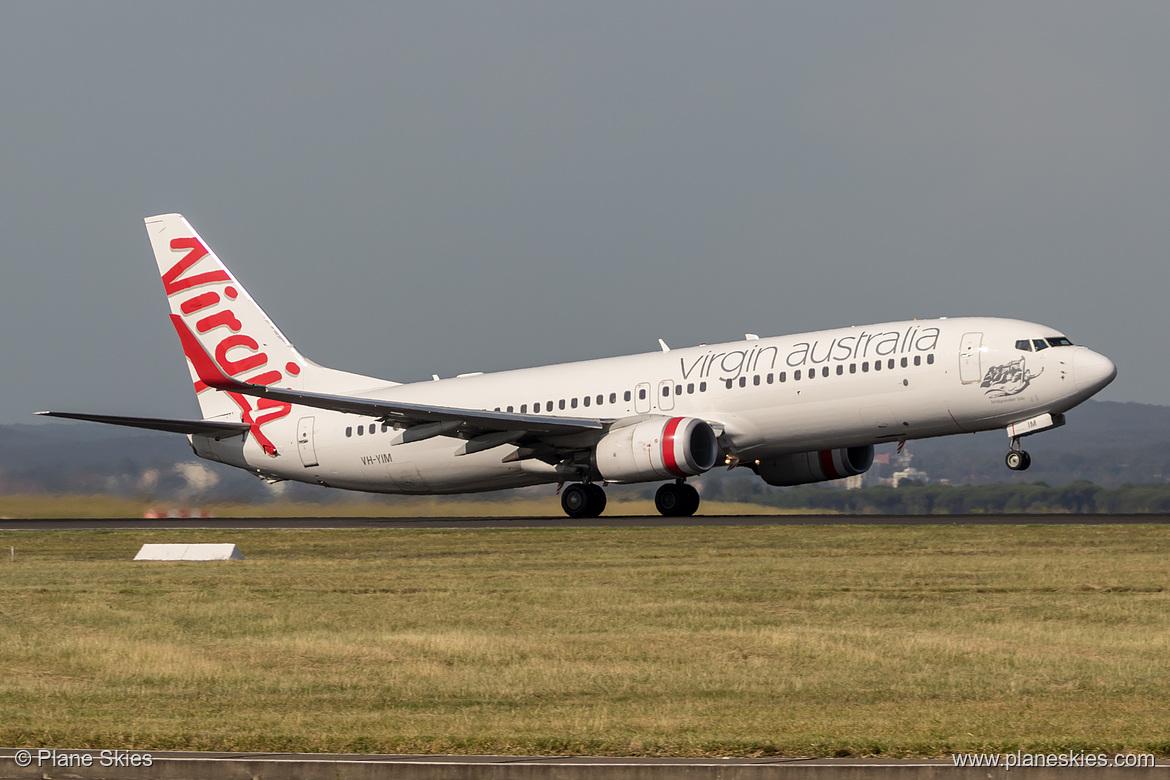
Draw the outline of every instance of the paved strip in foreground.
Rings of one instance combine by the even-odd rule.
[[[964,515],[816,515],[698,516],[686,518],[670,518],[659,516],[610,516],[588,519],[574,519],[566,517],[510,517],[498,518],[442,517],[392,518],[369,517],[197,518],[0,519],[0,530],[139,530],[214,529],[433,528],[491,529],[510,528],[596,528],[733,526],[856,525],[880,526],[981,525],[1097,525],[1170,524],[1170,514],[968,514]]]
[[[11,780],[69,778],[76,780],[264,780],[268,778],[297,778],[301,780],[374,780],[391,777],[398,780],[644,780],[921,780],[948,778],[1008,778],[1008,772],[1000,768],[957,768],[950,759],[883,760],[879,759],[717,758],[653,758],[365,755],[347,754],[269,754],[148,751],[118,752],[56,750],[50,760],[35,748],[22,757],[16,749],[4,748],[0,750],[0,778]],[[1093,769],[1088,776],[1096,778],[1128,778],[1135,780],[1170,778],[1170,764],[1158,767]],[[1030,779],[1069,778],[1076,769],[1042,768],[1014,769],[1009,777]],[[116,761],[127,764],[137,754],[140,765],[148,755],[149,766],[109,766]]]

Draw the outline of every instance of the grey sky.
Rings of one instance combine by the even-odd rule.
[[[317,362],[401,381],[651,350],[660,336],[675,346],[903,318],[987,314],[1038,320],[1114,358],[1121,374],[1102,399],[1170,404],[1166,351],[1170,183],[1170,7],[1164,3],[412,3],[37,3],[5,4],[0,31],[0,205],[3,281],[0,290],[1,423],[26,422],[37,408],[186,416],[197,411],[141,218],[174,210],[185,214],[299,348]]]

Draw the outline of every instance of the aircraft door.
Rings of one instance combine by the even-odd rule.
[[[659,409],[663,411],[668,411],[674,409],[673,381],[669,380],[663,380],[659,382],[658,393],[658,401]]]
[[[635,412],[641,414],[646,414],[650,412],[651,398],[650,400],[651,387],[649,383],[643,382],[637,384],[634,391],[634,396]]]
[[[314,432],[314,416],[300,418],[297,430],[297,445],[303,465],[307,468],[319,466],[316,455],[313,436]]]
[[[968,333],[963,335],[959,356],[960,364],[960,378],[963,383],[972,383],[981,381],[983,374],[981,367],[981,351],[982,333]]]

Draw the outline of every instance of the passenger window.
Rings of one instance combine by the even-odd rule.
[[[511,413],[514,411],[514,407],[511,405],[510,404],[507,408],[507,412],[510,413]]]
[[[868,361],[863,361],[862,366],[862,372],[865,373],[869,371],[869,365]]]
[[[382,432],[386,432],[390,429],[390,425],[387,423],[383,423],[381,428]]]
[[[374,424],[370,424],[369,427],[369,432],[372,436],[375,433],[376,429],[376,425]]]
[[[851,363],[849,367],[849,372],[850,374],[854,374],[856,373],[856,369],[857,367],[855,363]]]
[[[627,391],[624,392],[624,400],[628,403],[631,399],[631,392],[627,390]]]
[[[675,392],[676,395],[680,395],[683,393],[683,389],[682,385],[676,385]]]
[[[841,363],[836,366],[836,374],[839,376],[843,375],[844,371],[844,367]]]
[[[358,436],[360,436],[364,435],[365,429],[364,425],[360,426],[357,426],[357,432]]]
[[[753,384],[758,387],[761,383],[761,377],[758,375],[754,375],[753,380]]]
[[[1022,351],[1031,352],[1032,348],[1031,343],[1026,339],[1022,339],[1015,342],[1015,349]]]
[[[873,364],[874,371],[880,371],[882,368],[882,360],[875,360]]]
[[[707,384],[705,381],[700,383],[699,387],[699,391],[702,392],[706,392],[707,388]]]
[[[541,406],[540,402],[538,402],[533,404],[533,412],[538,414],[541,410]]]
[[[816,368],[807,370],[807,379],[811,379],[816,377]]]
[[[916,366],[920,366],[921,364],[921,356],[919,355],[915,355],[914,358],[914,365]]]
[[[638,394],[639,400],[646,400],[647,396],[647,392],[645,388],[640,388]]]
[[[1034,347],[1037,352],[1047,348],[1047,343],[1042,339],[1033,339],[1033,343]]]
[[[798,381],[801,380],[802,375],[802,371],[798,369],[798,370],[794,371],[794,381]]]
[[[822,377],[828,378],[829,374],[829,367],[825,365],[822,369]]]
[[[570,407],[575,409],[578,405],[578,399],[574,397],[574,398],[571,399],[570,403]]]
[[[667,384],[662,387],[662,397],[669,397],[670,393],[670,388]]]
[[[596,403],[598,406],[602,405],[604,401],[604,397],[601,393],[596,396]],[[612,398],[611,401],[612,403]]]
[[[766,380],[767,384],[773,384],[774,382],[774,376],[772,373],[768,373],[766,377]]]
[[[345,429],[345,433],[346,437],[352,437],[353,431],[352,426]]]
[[[550,400],[546,402],[546,411],[550,412],[553,410],[554,402]],[[562,409],[563,407],[563,400],[562,403]]]
[[[527,404],[522,404],[520,408],[520,413],[525,414],[527,413]]]
[[[900,364],[902,368],[907,368],[908,366],[908,358],[904,357],[902,357],[900,363]]]
[[[726,384],[726,389],[732,389],[733,385],[733,380],[731,379],[727,379],[725,380]]]
[[[586,395],[583,399],[583,403],[585,407],[589,407],[591,404],[591,397]]]
[[[693,394],[695,389],[695,387],[693,383],[688,383],[687,388],[687,394]]]
[[[895,361],[892,357],[888,360],[887,367],[888,369],[893,370],[895,367]]]
[[[741,388],[746,387],[746,383],[747,383],[746,377],[740,377],[739,380],[739,385]]]
[[[779,373],[778,378],[779,382],[782,383],[786,382],[786,372],[781,372]]]
[[[934,357],[933,353],[927,355],[927,364],[931,366],[934,362]]]

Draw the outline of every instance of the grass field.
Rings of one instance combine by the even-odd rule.
[[[446,753],[724,755],[939,755],[952,751],[1065,750],[1138,751],[1170,756],[1170,530],[1156,526],[802,527],[632,529],[90,532],[0,534],[0,744],[25,746]],[[142,542],[208,541],[237,543],[248,558],[240,563],[133,563]]]

